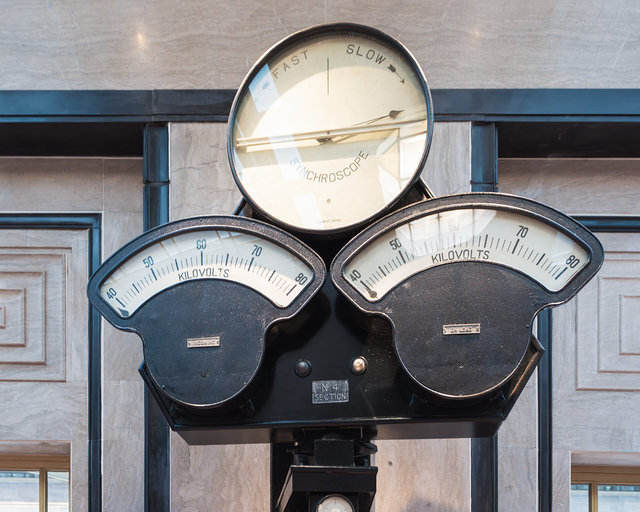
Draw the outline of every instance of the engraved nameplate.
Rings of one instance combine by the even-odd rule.
[[[312,403],[315,404],[336,403],[349,402],[349,385],[347,380],[329,380],[325,381],[312,381]]]
[[[461,335],[476,334],[480,334],[481,323],[473,323],[471,324],[453,324],[443,325],[443,335]]]
[[[217,347],[221,346],[220,345],[220,336],[213,337],[189,338],[187,338],[187,348]]]

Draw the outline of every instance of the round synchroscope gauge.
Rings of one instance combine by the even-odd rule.
[[[256,63],[239,89],[231,109],[228,139],[228,156],[235,180],[247,201],[267,218],[293,231],[324,234],[345,231],[369,221],[395,204],[418,178],[426,159],[433,131],[433,108],[427,83],[416,61],[403,45],[388,35],[373,28],[347,23],[335,23],[312,27],[289,36],[274,46]]]
[[[499,194],[478,193],[439,198],[402,209],[367,228],[339,252],[331,265],[331,277],[337,288],[361,310],[386,316],[393,325],[395,347],[404,368],[422,389],[447,398],[471,398],[491,392],[504,383],[517,369],[529,345],[533,318],[540,309],[567,301],[594,276],[603,261],[603,247],[590,232],[573,219],[539,203],[522,198]]]
[[[135,239],[110,257],[91,278],[87,289],[90,302],[114,327],[138,333],[143,341],[146,368],[159,389],[174,402],[198,408],[215,408],[227,404],[249,385],[259,368],[263,356],[265,333],[272,324],[295,315],[322,286],[326,273],[324,263],[311,249],[286,232],[262,222],[241,217],[215,216],[189,219],[163,225]]]

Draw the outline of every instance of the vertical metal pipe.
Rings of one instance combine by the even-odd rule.
[[[98,512],[102,511],[102,362],[101,317],[96,309],[89,305],[89,320],[88,333],[89,355],[88,386],[88,448],[89,452],[88,456],[89,462],[88,474],[89,482],[89,512]],[[89,277],[97,270],[101,263],[102,249],[101,231],[102,227],[102,216],[101,215],[89,220]]]
[[[170,512],[170,429],[156,402],[145,386],[144,397],[145,438],[145,512]],[[169,149],[168,126],[164,124],[147,124],[144,131],[143,168],[144,194],[143,200],[144,214],[144,231],[148,230],[169,221]]]
[[[489,438],[475,438],[471,440],[471,512],[497,512],[498,508],[498,440],[497,434]],[[471,187],[474,192],[489,192],[497,190],[498,174],[497,168],[498,160],[497,132],[495,123],[472,123],[471,142]]]
[[[552,506],[552,320],[551,311],[542,311],[538,316],[538,339],[545,348],[545,353],[538,364],[538,500],[540,512],[552,512]]]

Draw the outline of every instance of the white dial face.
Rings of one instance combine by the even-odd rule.
[[[360,33],[343,31],[312,35],[292,42],[266,61],[238,99],[230,131],[230,156],[237,179],[247,199],[276,221],[302,231],[321,231],[340,230],[356,225],[374,216],[399,197],[414,180],[430,140],[430,107],[427,103],[426,86],[419,73],[406,56],[383,41]]]
[[[581,245],[552,226],[531,217],[511,212],[491,209],[478,208],[452,210],[419,218],[402,225],[385,233],[363,248],[344,266],[343,276],[368,302],[376,302],[410,276],[434,266],[459,261],[477,261],[500,264],[522,272],[553,293],[565,287],[579,271],[589,263],[589,255]]]
[[[329,496],[325,498],[320,502],[316,508],[316,512],[353,512],[353,508],[350,502],[345,498],[341,496],[333,495],[335,496]]]
[[[171,286],[187,281],[198,279],[218,279],[234,281],[254,289],[279,307],[285,308],[294,301],[313,279],[313,271],[309,266],[289,251],[265,239],[252,234],[234,231],[209,229],[192,231],[164,239],[146,247],[126,260],[101,284],[99,292],[104,301],[122,317],[129,317],[150,298]]]

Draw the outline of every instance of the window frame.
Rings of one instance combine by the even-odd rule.
[[[39,473],[39,512],[47,512],[48,508],[48,472],[69,472],[69,499],[71,496],[71,482],[70,459],[69,455],[48,455],[26,454],[12,454],[10,455],[0,455],[0,471],[27,471]],[[69,509],[71,505],[69,502]]]
[[[576,465],[571,467],[571,484],[585,484],[589,486],[589,512],[598,512],[598,485],[640,485],[640,466],[616,466],[594,465]]]

